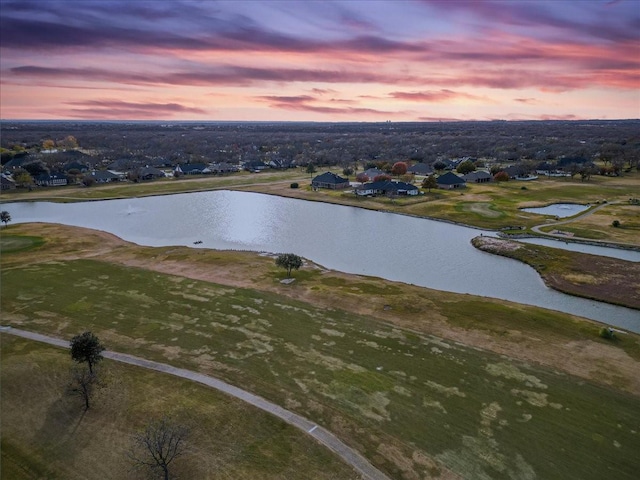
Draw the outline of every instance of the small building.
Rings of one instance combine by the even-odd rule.
[[[57,173],[51,173],[49,174],[43,174],[39,175],[34,178],[34,184],[41,186],[64,186],[68,184],[68,180],[65,174]]]
[[[158,178],[163,178],[167,175],[161,170],[154,167],[148,166],[144,167],[140,167],[137,171],[137,178],[144,181],[157,179]]]
[[[0,177],[0,189],[3,191],[16,189],[16,184],[14,180],[4,174],[3,173]]]
[[[487,183],[493,181],[493,178],[489,172],[483,171],[475,171],[468,174],[461,176],[464,181],[468,183]]]
[[[382,180],[382,181],[366,183],[358,187],[354,190],[355,194],[361,196],[391,195],[404,196],[412,196],[420,194],[418,187],[414,185],[405,182],[388,180]]]
[[[384,171],[377,168],[369,168],[357,176],[363,175],[367,175],[365,176],[370,179],[368,180],[374,181],[375,178],[382,175],[389,175],[388,173]]]
[[[182,174],[187,175],[198,175],[202,174],[211,173],[211,169],[210,171],[205,164],[201,163],[190,163],[186,164],[180,164],[175,167],[174,173],[178,175]]]
[[[412,165],[408,168],[407,172],[410,173],[417,175],[421,175],[426,176],[430,175],[434,173],[433,167],[424,163],[418,163],[414,165]]]
[[[343,178],[331,172],[326,172],[313,178],[312,183],[312,188],[338,189],[342,189],[347,188],[350,186],[348,178]]]
[[[463,188],[467,186],[465,180],[452,172],[448,172],[439,176],[436,180],[438,188],[444,189],[448,189]]]
[[[120,175],[107,170],[97,170],[99,171],[94,170],[88,176],[93,179],[97,183],[107,183],[120,181],[122,179]]]

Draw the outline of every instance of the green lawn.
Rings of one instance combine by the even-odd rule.
[[[278,295],[250,289],[234,288],[95,261],[81,260],[2,269],[2,306],[8,320],[18,327],[68,338],[88,328],[98,335],[110,349],[127,352],[217,376],[310,418],[337,434],[346,442],[360,449],[373,463],[394,478],[421,478],[447,470],[473,479],[544,478],[578,479],[635,478],[640,468],[637,397],[538,367],[515,362],[505,357],[388,324],[336,308],[325,309]],[[478,323],[501,307],[452,301],[449,308]]]
[[[118,479],[147,478],[140,472],[136,472],[128,457],[132,435],[142,430],[148,421],[166,416],[189,430],[185,457],[177,459],[172,470],[179,478],[244,479],[333,479],[337,478],[356,479],[357,475],[330,452],[296,429],[265,413],[216,391],[185,380],[106,360],[99,366],[103,385],[95,397],[91,408],[85,413],[81,399],[68,393],[67,385],[71,361],[67,351],[2,334],[1,400],[2,404],[2,459],[0,476],[4,479],[46,478],[51,479]]]

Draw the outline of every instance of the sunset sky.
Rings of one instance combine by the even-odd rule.
[[[228,121],[424,121],[457,120],[619,119],[640,118],[640,0],[392,0],[281,1],[147,0],[0,0],[0,118],[5,119],[195,120]]]

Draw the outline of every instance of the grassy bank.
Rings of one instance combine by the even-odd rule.
[[[284,287],[271,258],[246,253],[132,246],[111,237],[68,227],[37,226],[48,242],[37,249],[2,256],[2,291],[3,321],[19,327],[68,338],[85,329],[92,329],[108,347],[218,376],[310,418],[334,432],[394,478],[424,478],[451,473],[468,478],[633,478],[639,466],[635,453],[640,447],[637,425],[640,354],[638,336],[630,335],[613,344],[597,337],[598,326],[567,315],[464,295],[448,294],[375,279],[325,272],[310,264],[295,274],[296,282]],[[36,226],[11,226],[12,235],[29,234]],[[100,261],[84,258],[99,253]]]
[[[8,479],[45,478],[50,479],[85,479],[90,478],[115,479],[148,478],[141,472],[137,472],[128,458],[132,436],[142,430],[149,421],[166,416],[189,429],[186,455],[176,460],[172,470],[179,478],[256,479],[358,478],[350,468],[304,434],[267,414],[208,388],[172,377],[108,361],[102,362],[100,372],[103,383],[89,410],[85,412],[81,398],[68,394],[67,386],[71,362],[69,352],[2,334],[0,338],[2,350],[1,390],[2,412],[2,457],[0,477]]]
[[[521,261],[533,267],[541,276],[549,287],[569,294],[633,308],[640,309],[640,264],[633,262],[524,243],[481,236],[473,239],[472,244],[478,249]]]

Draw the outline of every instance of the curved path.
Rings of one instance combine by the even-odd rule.
[[[279,418],[303,431],[334,452],[359,473],[365,480],[390,480],[387,476],[370,464],[364,457],[341,441],[332,433],[301,416],[285,409],[258,396],[212,377],[188,370],[126,354],[110,351],[103,351],[103,357],[120,362],[145,368],[191,380],[213,388],[250,404]],[[64,340],[10,327],[0,327],[0,332],[6,333],[28,339],[37,341],[64,348],[69,348],[69,342]]]
[[[605,241],[576,237],[568,237],[563,234],[556,234],[548,232],[544,232],[539,229],[544,227],[562,225],[567,224],[586,217],[607,206],[613,205],[616,203],[605,203],[590,209],[586,212],[582,214],[563,221],[558,221],[551,223],[547,223],[531,227],[531,230],[538,234],[555,238],[571,239],[580,240],[585,240],[590,242],[607,243],[612,243]]]

